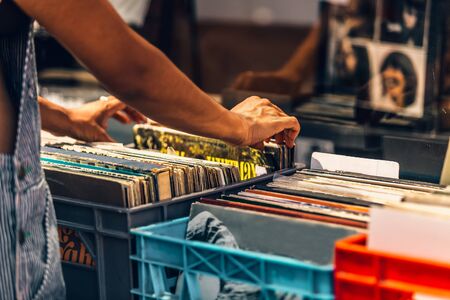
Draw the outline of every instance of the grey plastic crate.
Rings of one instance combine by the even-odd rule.
[[[258,177],[248,181],[216,189],[181,197],[173,200],[129,209],[97,204],[80,200],[64,198],[53,195],[58,224],[76,231],[91,254],[95,262],[95,268],[63,261],[62,263],[67,292],[67,299],[99,300],[114,299],[133,299],[130,290],[137,286],[137,266],[129,258],[135,251],[134,237],[130,235],[130,229],[188,216],[191,204],[202,197],[216,197],[225,192],[239,191],[255,184],[262,184],[268,182],[273,178],[273,174]],[[294,173],[294,168],[279,173],[286,175]]]

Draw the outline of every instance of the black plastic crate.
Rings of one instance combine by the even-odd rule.
[[[169,201],[132,208],[122,208],[97,204],[84,201],[53,196],[57,218],[58,225],[76,231],[95,261],[95,266],[92,267],[64,261],[62,263],[68,300],[77,299],[89,300],[132,299],[131,289],[137,286],[137,265],[128,258],[135,253],[134,244],[134,239],[128,231],[133,228],[188,216],[191,204],[202,197],[217,197],[226,192],[239,191],[253,185],[266,183],[272,180],[274,174],[269,174],[236,184],[182,197]],[[284,175],[294,174],[295,169],[279,172]]]
[[[406,179],[432,182],[433,183],[439,183],[444,161],[448,146],[448,136],[438,135],[431,136],[423,135],[416,135],[412,134],[409,136],[387,136],[383,137],[383,159],[395,161],[400,164],[400,177]]]

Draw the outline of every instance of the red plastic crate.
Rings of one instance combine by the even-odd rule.
[[[336,300],[359,300],[372,299],[376,300],[439,299],[450,299],[450,264],[441,263],[429,260],[412,258],[376,251],[369,250],[366,246],[367,236],[363,234],[350,237],[337,242],[335,250],[335,288]]]

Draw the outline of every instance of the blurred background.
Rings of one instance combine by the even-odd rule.
[[[417,174],[432,181],[437,180],[447,148],[450,125],[449,109],[450,105],[450,19],[446,16],[450,3],[446,0],[334,0],[327,1],[309,0],[110,0],[124,20],[136,31],[161,50],[198,85],[229,109],[249,95],[258,95],[269,98],[287,112],[298,117],[302,124],[301,138],[297,144],[296,161],[308,164],[312,151],[318,151],[394,160],[401,163],[404,178],[415,178]],[[96,80],[42,28],[36,25],[37,60],[41,95],[65,106],[77,106],[107,94]],[[112,119],[108,132],[121,143],[132,143],[131,126],[123,126]],[[404,154],[405,144],[410,151]]]
[[[219,94],[232,83],[241,72],[248,70],[274,70],[282,65],[306,36],[317,18],[319,9],[319,0],[282,0],[278,1],[264,0],[232,1],[209,0],[189,1],[167,0],[112,0],[111,2],[129,25],[168,55],[173,62],[195,82],[206,91],[213,94]],[[44,28],[38,27],[36,36],[38,67],[42,96],[66,106],[78,106],[82,102],[96,99],[105,93],[97,83],[56,40],[47,34]],[[131,142],[130,128],[120,126],[113,119],[110,130],[115,138],[123,142]]]
[[[277,1],[267,0],[232,0],[228,1],[212,0],[187,1],[165,0],[142,1],[138,0],[113,1],[112,2],[133,28],[148,40],[161,49],[187,74],[208,92],[219,93],[232,82],[237,75],[244,70],[268,70],[277,68],[287,60],[300,42],[304,39],[314,23],[318,21],[319,0],[281,0]],[[57,68],[77,68],[77,63],[42,29],[38,33],[39,71]],[[142,19],[129,17],[128,12],[133,10],[134,5],[145,8],[137,11],[142,14]],[[48,72],[40,78],[47,78]]]

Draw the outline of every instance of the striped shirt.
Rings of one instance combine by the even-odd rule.
[[[0,300],[7,299],[65,299],[65,291],[60,262],[56,220],[52,199],[41,168],[39,156],[40,148],[40,118],[37,98],[35,57],[32,26],[32,21],[28,20],[25,28],[20,28],[13,34],[0,34],[0,65],[3,70],[5,85],[11,100],[18,111],[18,121],[14,155],[0,154]]]

